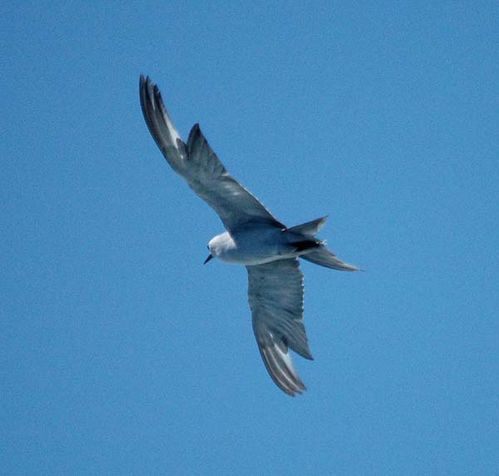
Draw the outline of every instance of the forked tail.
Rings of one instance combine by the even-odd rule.
[[[318,265],[337,270],[344,271],[358,271],[358,268],[354,266],[344,262],[339,259],[330,251],[323,245],[318,246],[320,247],[314,249],[308,253],[301,255],[300,257],[313,263]]]
[[[327,219],[327,216],[286,229],[286,232],[296,237],[291,243],[295,246],[297,251],[308,251],[300,256],[300,257],[315,264],[329,268],[342,271],[358,271],[358,268],[342,261],[335,256],[326,246],[324,241],[321,241],[315,236],[325,223]]]

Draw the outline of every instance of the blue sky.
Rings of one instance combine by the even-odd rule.
[[[492,474],[499,465],[499,301],[497,289],[499,192],[498,9],[496,2],[394,2],[163,2],[131,3],[66,2],[2,3],[0,20],[2,74],[0,78],[1,114],[1,342],[0,460],[5,474],[339,474]],[[139,109],[138,74],[148,74],[160,85],[166,103],[183,137],[197,121],[226,167],[289,226],[329,213],[329,220],[321,235],[341,258],[367,269],[367,273],[343,274],[305,263],[305,319],[314,361],[294,360],[309,391],[293,400],[277,390],[265,372],[252,335],[245,269],[216,262],[203,266],[208,240],[223,229],[217,217],[166,165],[148,132]]]

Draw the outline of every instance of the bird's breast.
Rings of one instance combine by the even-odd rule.
[[[223,250],[218,257],[222,260],[229,263],[248,265],[255,265],[268,263],[276,260],[288,258],[294,256],[293,249],[289,245],[285,239],[281,230],[274,228],[255,227],[240,231],[232,234],[233,242],[234,245]]]

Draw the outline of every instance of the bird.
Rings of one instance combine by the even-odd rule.
[[[238,264],[246,267],[248,276],[248,298],[252,319],[252,325],[258,348],[268,373],[276,385],[290,397],[303,393],[306,387],[295,369],[289,351],[293,351],[305,359],[313,360],[303,322],[304,304],[303,275],[299,266],[299,258],[328,268],[344,271],[358,271],[357,267],[342,261],[326,247],[326,243],[315,236],[326,222],[326,216],[289,228],[275,218],[263,204],[234,178],[230,174],[210,146],[197,123],[192,127],[186,143],[182,140],[164,104],[160,90],[148,76],[140,75],[139,88],[141,109],[148,129],[167,162],[175,172],[185,179],[190,188],[218,214],[226,231],[213,237],[208,244],[209,254],[204,264],[215,258],[227,263]]]

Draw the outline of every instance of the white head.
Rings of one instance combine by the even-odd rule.
[[[232,238],[228,232],[224,232],[224,233],[217,235],[210,240],[207,246],[210,252],[209,256],[207,258],[204,263],[205,264],[213,258],[215,257],[219,257],[229,250],[229,249],[234,248],[235,244]]]

